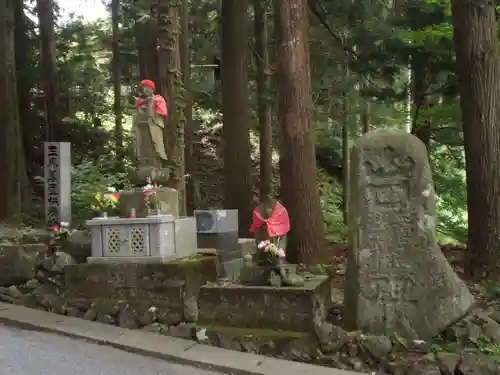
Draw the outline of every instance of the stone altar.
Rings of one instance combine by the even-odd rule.
[[[86,225],[91,228],[92,238],[92,257],[88,258],[87,262],[164,262],[174,259],[187,257],[197,254],[196,227],[194,218],[185,217],[176,219],[170,215],[155,215],[144,218],[99,218],[87,221]]]
[[[419,139],[402,131],[381,129],[368,132],[357,140],[351,151],[351,190],[349,220],[349,245],[344,296],[345,306],[345,320],[348,329],[377,333],[394,332],[405,338],[427,340],[464,315],[472,305],[473,298],[466,285],[456,274],[445,258],[437,244],[435,234],[435,212],[436,198],[425,146]]]

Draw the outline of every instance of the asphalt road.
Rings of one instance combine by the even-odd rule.
[[[173,364],[163,361],[125,352],[112,348],[72,339],[48,333],[26,331],[15,328],[0,325],[0,375],[7,375],[221,375],[218,373],[201,370],[192,367]]]

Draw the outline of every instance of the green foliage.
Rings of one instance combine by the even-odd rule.
[[[486,296],[490,299],[500,299],[500,284],[492,281],[487,281],[485,285],[486,292]]]
[[[432,344],[432,348],[434,352],[441,352],[462,354],[468,352],[479,352],[489,356],[500,357],[500,345],[492,342],[490,339],[484,336],[480,336],[477,340],[472,341],[467,339],[467,342],[447,342],[444,338],[440,337],[435,338]]]
[[[325,172],[320,170],[318,174],[318,188],[320,193],[322,210],[326,227],[326,236],[328,240],[339,243],[345,242],[347,238],[347,229],[343,221],[342,202],[342,188],[334,179],[328,176]]]
[[[434,149],[431,155],[431,159],[436,192],[438,197],[437,207],[438,215],[438,222],[437,231],[443,235],[452,239],[459,243],[465,244],[467,236],[467,227],[466,194],[464,164],[464,159],[463,152],[461,147],[451,147],[441,146]]]
[[[119,190],[130,187],[126,173],[122,172],[116,170],[115,165],[103,157],[96,163],[85,161],[80,164],[73,167],[72,178],[72,205],[73,215],[77,223],[90,219],[96,214],[92,207],[95,203],[95,197],[96,193],[106,191],[110,186]]]

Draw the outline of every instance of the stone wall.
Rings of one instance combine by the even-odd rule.
[[[119,306],[124,301],[134,310],[143,313],[152,308],[161,313],[169,322],[198,321],[198,295],[201,286],[216,279],[217,273],[215,257],[197,256],[196,257],[160,264],[144,264],[138,263],[116,264],[81,264],[65,267],[65,287],[64,298],[70,303],[105,303]]]

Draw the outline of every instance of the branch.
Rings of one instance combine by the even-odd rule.
[[[248,40],[248,44],[251,51],[254,56],[264,65],[265,63],[263,59],[258,53],[255,48],[252,42]],[[276,72],[276,69],[274,68],[268,63],[265,71],[266,75],[271,75]]]
[[[353,60],[359,60],[360,58],[359,56],[353,48],[345,45],[341,37],[334,32],[333,28],[329,25],[327,21],[327,17],[328,13],[325,7],[317,0],[308,0],[308,7],[312,14],[316,16],[320,22],[327,30],[334,40],[338,43],[345,53],[348,58],[349,56]]]

